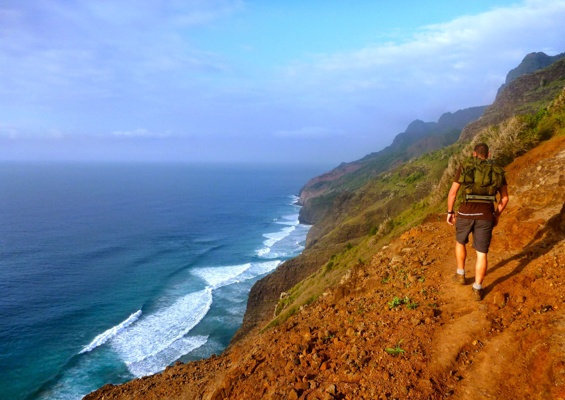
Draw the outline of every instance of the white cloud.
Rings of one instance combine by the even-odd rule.
[[[550,55],[565,52],[565,0],[550,1],[528,0],[521,4],[510,7],[496,8],[480,14],[461,17],[446,23],[425,26],[408,39],[398,42],[386,42],[344,52],[329,54],[319,54],[307,61],[295,62],[284,69],[280,91],[294,90],[294,98],[307,99],[313,104],[330,104],[333,109],[350,107],[373,108],[379,113],[371,116],[385,127],[390,116],[402,112],[406,115],[405,126],[413,119],[436,120],[444,112],[473,106],[490,104],[509,70],[517,66],[526,54],[536,51],[544,51]]]
[[[230,69],[221,56],[198,48],[189,40],[190,28],[211,23],[241,8],[239,1],[193,1],[149,2],[140,7],[138,1],[118,2],[87,2],[65,1],[37,2],[13,2],[9,5],[0,5],[0,101],[7,99],[48,103],[55,98],[72,102],[124,95],[142,97],[152,95],[148,91],[166,92],[188,78],[196,82],[199,76],[221,73]]]
[[[290,65],[287,70],[289,79],[308,79],[319,83],[323,80],[362,82],[382,82],[382,77],[386,76],[388,82],[407,82],[418,84],[427,77],[430,83],[435,83],[444,79],[446,73],[450,73],[456,81],[466,76],[475,80],[486,71],[500,68],[500,64],[513,65],[531,51],[546,51],[553,54],[565,51],[565,1],[560,0],[551,2],[531,0],[518,7],[499,8],[474,16],[464,16],[447,23],[425,26],[410,39],[399,43],[389,42],[341,53],[318,55],[312,62]],[[373,85],[357,84],[360,89],[364,87],[369,88]],[[341,87],[352,87],[351,83]],[[502,73],[506,72],[503,66]]]

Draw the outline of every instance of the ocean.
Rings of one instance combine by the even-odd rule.
[[[222,353],[242,321],[249,291],[253,283],[273,270],[283,261],[302,252],[309,227],[298,223],[297,193],[306,180],[327,170],[326,166],[262,165],[59,163],[3,163],[0,170],[0,399],[77,399],[107,383],[119,383],[160,371],[178,359],[184,362]]]

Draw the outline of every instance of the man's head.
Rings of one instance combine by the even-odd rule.
[[[487,159],[489,156],[489,149],[487,144],[483,143],[478,143],[474,148],[473,155],[476,157],[483,159]]]

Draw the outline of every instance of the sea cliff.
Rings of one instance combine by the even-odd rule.
[[[333,198],[311,189],[301,202],[318,200],[321,207],[310,232],[306,250],[298,257],[286,262],[252,288],[243,324],[225,353],[205,360],[171,366],[165,372],[117,386],[108,385],[85,397],[89,399],[143,398],[230,399],[364,399],[385,398],[437,399],[452,395],[456,398],[560,398],[565,396],[565,367],[562,362],[565,313],[563,290],[565,279],[565,59],[544,69],[511,81],[477,122],[462,127],[460,138],[450,144],[426,151],[406,160],[390,161],[385,170],[359,174],[362,169],[343,165],[309,183],[309,188],[321,188],[333,181]],[[489,270],[485,281],[486,295],[482,302],[473,302],[469,285],[454,285],[453,228],[445,223],[445,199],[456,166],[477,141],[487,141],[506,169],[511,201],[494,233]],[[468,280],[472,280],[474,256],[469,252]]]

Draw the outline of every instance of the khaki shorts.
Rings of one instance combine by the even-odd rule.
[[[494,221],[483,220],[465,219],[460,217],[456,219],[456,241],[461,244],[466,245],[469,241],[469,236],[471,232],[473,235],[473,247],[479,252],[484,253],[488,253],[489,248],[492,236],[492,231],[494,227]]]

